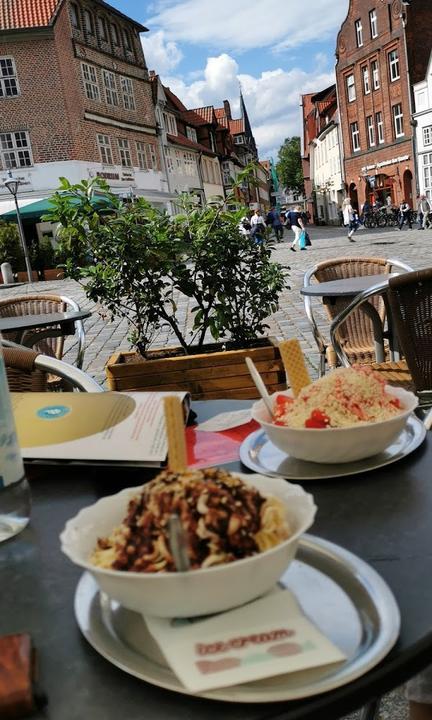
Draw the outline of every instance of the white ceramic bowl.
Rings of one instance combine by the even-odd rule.
[[[83,509],[72,519],[68,521],[60,537],[62,550],[74,563],[91,572],[102,590],[125,607],[150,616],[165,617],[189,617],[220,612],[246,603],[264,594],[276,583],[294,557],[297,549],[299,538],[312,524],[317,510],[312,497],[299,486],[291,484],[281,479],[255,475],[237,474],[246,482],[260,490],[263,495],[274,495],[284,502],[288,521],[295,532],[289,539],[269,550],[250,557],[223,565],[181,573],[139,573],[103,569],[90,564],[89,558],[96,545],[98,538],[109,535],[115,526],[119,525],[125,516],[129,499],[139,493],[139,487],[125,489],[117,494],[102,498],[93,505]]]
[[[362,424],[344,428],[311,429],[307,428],[297,429],[274,425],[262,400],[255,403],[252,408],[252,416],[265,430],[272,443],[280,450],[295,458],[307,461],[327,464],[352,462],[373,456],[385,450],[397,437],[404,427],[409,416],[417,406],[418,400],[414,394],[401,388],[386,386],[386,391],[399,399],[404,410],[398,415],[386,421]],[[272,399],[281,394],[292,397],[292,392],[288,390],[272,394]]]

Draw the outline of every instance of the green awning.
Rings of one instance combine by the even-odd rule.
[[[21,217],[24,222],[38,222],[43,215],[53,210],[53,206],[50,201],[50,198],[46,198],[26,205],[19,208]],[[111,207],[111,202],[109,198],[98,195],[92,198],[91,203],[95,209],[107,209]],[[17,219],[16,210],[11,210],[0,215],[0,219],[7,222],[9,221],[16,222]],[[78,204],[79,200],[75,198],[71,198],[72,202]]]

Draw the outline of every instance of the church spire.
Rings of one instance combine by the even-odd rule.
[[[256,154],[256,147],[254,138],[246,107],[241,87],[240,88],[240,105],[241,117],[243,120],[246,139],[248,143],[253,149]]]

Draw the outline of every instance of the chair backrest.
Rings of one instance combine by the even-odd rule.
[[[28,315],[58,313],[65,312],[69,310],[79,311],[80,307],[75,301],[65,296],[49,294],[35,294],[29,295],[17,296],[0,301],[0,317],[16,317]],[[32,344],[33,348],[40,353],[59,359],[63,358],[64,342],[64,336],[49,338],[44,338]],[[75,322],[76,332],[78,336],[77,367],[82,368],[85,335],[83,324],[80,320]],[[4,332],[2,337],[13,342],[19,341],[25,344],[27,334],[37,335],[37,331],[33,330],[24,333],[10,332]]]
[[[399,341],[415,385],[418,391],[432,390],[432,268],[429,268],[404,274],[390,279],[388,297],[392,313],[393,322],[398,335]]]
[[[17,346],[11,347],[3,347],[3,351],[7,375],[11,391],[20,392],[41,392],[49,390],[48,379],[52,373],[67,381],[67,389],[77,389],[84,392],[104,392],[102,388],[89,376],[81,370],[69,364],[49,356],[42,355],[30,349]]]

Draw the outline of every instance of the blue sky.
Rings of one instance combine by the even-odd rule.
[[[139,0],[108,0],[112,5],[145,25],[149,30],[142,38],[148,67],[159,73],[163,81],[191,108],[209,104],[220,105],[225,98],[230,100],[234,113],[238,112],[239,82],[242,88],[261,158],[275,156],[284,138],[300,132],[299,95],[305,92],[318,92],[334,81],[334,55],[336,35],[348,9],[348,0],[233,0],[157,0],[150,2]]]

